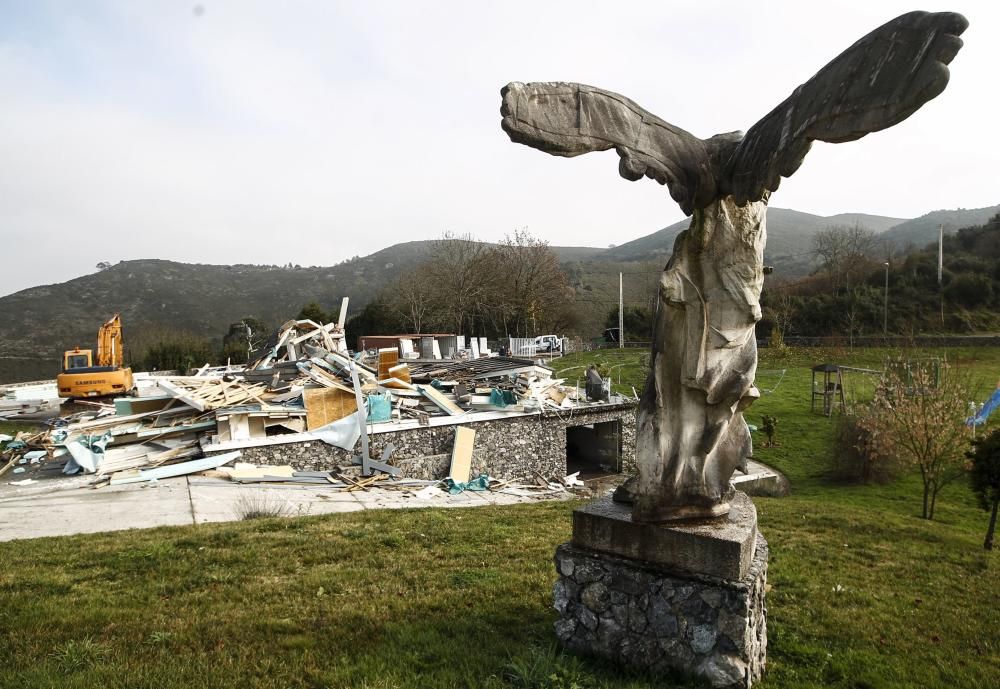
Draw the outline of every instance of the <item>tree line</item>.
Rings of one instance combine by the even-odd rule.
[[[791,281],[768,277],[762,297],[763,318],[758,327],[758,336],[840,336],[852,339],[859,336],[887,334],[910,335],[921,333],[961,333],[996,329],[1000,323],[996,310],[1000,303],[1000,214],[982,226],[964,228],[944,238],[942,277],[938,284],[938,251],[937,242],[919,251],[895,251],[878,240],[877,235],[862,225],[830,227],[815,236],[812,247],[820,262],[813,274],[801,280]]]
[[[443,332],[484,336],[493,338],[561,334],[576,325],[579,319],[574,303],[574,292],[555,254],[546,242],[534,237],[526,230],[517,230],[496,244],[477,241],[468,235],[447,234],[432,242],[424,260],[386,285],[373,301],[347,323],[348,342],[353,343],[358,335]]]
[[[561,334],[574,327],[580,319],[574,304],[574,292],[551,247],[525,230],[515,231],[496,244],[477,241],[470,236],[447,234],[432,242],[423,261],[387,283],[372,301],[346,323],[348,345],[353,347],[360,335],[443,332],[484,336],[493,338]],[[227,332],[213,337],[162,326],[139,329],[126,340],[126,359],[133,367],[145,370],[185,370],[209,364],[244,363],[279,324],[266,323],[256,317],[250,316],[230,325]],[[295,318],[327,323],[336,321],[339,313],[314,301],[304,305]]]

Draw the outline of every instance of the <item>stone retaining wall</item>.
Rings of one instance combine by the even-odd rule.
[[[660,674],[680,673],[701,676],[715,687],[747,689],[762,676],[766,655],[766,625],[765,594],[768,548],[763,536],[758,533],[753,561],[746,577],[738,582],[677,576],[635,561],[581,549],[566,543],[557,548],[555,560],[559,577],[554,586],[554,605],[560,616],[554,628],[561,644],[573,652],[596,655],[627,666],[638,666]]]
[[[462,424],[477,430],[473,458],[473,476],[483,472],[495,478],[514,480],[532,476],[534,469],[546,476],[564,475],[566,471],[566,428],[621,420],[621,471],[635,473],[635,407],[633,403],[580,409],[554,414],[521,416]],[[404,469],[404,475],[411,478],[440,479],[447,475],[454,438],[456,424],[374,433],[370,437],[371,455],[377,458],[388,443],[396,445],[391,462]],[[253,446],[241,449],[241,461],[270,465],[290,465],[300,471],[327,471],[349,463],[353,453],[315,440],[300,442]]]

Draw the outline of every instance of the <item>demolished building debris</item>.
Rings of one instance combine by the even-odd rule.
[[[0,467],[33,451],[45,461],[64,463],[63,472],[93,474],[98,485],[113,485],[212,470],[239,482],[307,483],[354,491],[376,484],[422,488],[448,478],[457,486],[475,483],[474,477],[488,474],[483,485],[510,487],[517,478],[528,482],[520,490],[566,488],[565,437],[569,426],[592,428],[618,420],[611,438],[614,469],[631,460],[635,445],[622,439],[634,430],[634,399],[615,396],[604,402],[589,401],[579,381],[554,378],[552,369],[529,359],[491,356],[485,342],[476,337],[475,359],[460,339],[449,349],[456,359],[419,357],[426,344],[385,346],[353,355],[346,348],[342,322],[326,325],[309,320],[289,321],[276,330],[245,368],[201,369],[193,375],[151,375],[136,397],[86,405],[86,409],[51,421],[48,430],[19,434],[2,449]],[[532,422],[541,440],[557,446],[551,458],[525,439]],[[250,459],[263,466],[242,463],[228,468],[237,458]],[[535,471],[546,479],[536,482]],[[427,345],[427,353],[441,349]]]

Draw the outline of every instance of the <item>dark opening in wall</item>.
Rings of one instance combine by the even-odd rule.
[[[580,471],[580,479],[621,472],[622,440],[621,421],[616,419],[608,422],[577,426],[571,426],[566,429],[566,441],[567,475]]]

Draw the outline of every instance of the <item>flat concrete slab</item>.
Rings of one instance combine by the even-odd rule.
[[[609,496],[593,501],[573,512],[573,546],[638,561],[676,573],[701,575],[732,581],[742,580],[746,575],[753,557],[757,531],[756,510],[751,500],[738,490],[731,501],[731,509],[726,517],[713,520],[656,524],[632,522],[631,506],[616,502]]]
[[[782,497],[790,494],[790,482],[781,472],[757,461],[748,460],[748,474],[736,471],[731,480],[735,488],[751,496],[772,497]]]
[[[269,512],[279,509],[281,516],[301,516],[352,512],[364,510],[433,507],[474,507],[495,504],[502,505],[578,497],[572,493],[520,496],[496,492],[466,492],[451,496],[444,490],[428,491],[375,488],[350,492],[310,485],[270,484],[237,484],[226,479],[201,476],[179,477],[148,483],[92,488],[93,476],[47,476],[18,487],[7,480],[0,484],[0,541],[176,525],[186,525],[239,520],[248,509],[259,508]]]
[[[170,525],[193,524],[191,499],[184,479],[139,486],[117,486],[96,490],[89,488],[78,488],[45,492],[30,491],[23,495],[0,498],[0,540],[110,531]]]

